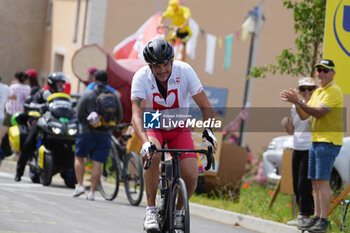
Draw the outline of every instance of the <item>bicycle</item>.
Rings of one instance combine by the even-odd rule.
[[[157,30],[160,34],[164,34],[166,40],[169,42],[176,48],[174,57],[176,58],[179,53],[181,52],[181,60],[184,61],[186,60],[186,44],[190,37],[191,36],[188,36],[183,39],[177,36],[177,32],[178,28],[173,26],[174,25],[164,25],[162,26],[158,26]],[[181,47],[181,43],[182,45],[182,50]]]
[[[119,141],[113,134],[111,137],[112,140],[110,152],[106,162],[102,166],[102,172],[101,179],[99,183],[98,188],[101,194],[106,200],[111,201],[115,199],[117,195],[119,190],[120,182],[123,182],[125,187],[125,191],[129,202],[132,206],[138,206],[142,199],[144,186],[143,173],[142,165],[139,156],[134,152],[126,153],[126,146],[123,146],[131,136],[130,134],[122,134]],[[131,125],[132,124],[122,124],[115,127],[119,131]]]
[[[202,149],[193,150],[187,149],[164,149],[166,141],[162,144],[162,149],[157,149],[153,143],[150,149],[150,157],[143,169],[147,170],[150,166],[152,156],[154,152],[161,152],[161,162],[160,191],[160,207],[158,211],[158,220],[160,231],[148,230],[147,233],[156,233],[160,232],[164,233],[168,232],[169,233],[181,232],[188,233],[190,232],[190,218],[189,205],[186,186],[184,180],[181,178],[179,168],[179,157],[184,153],[198,153],[205,154],[208,162],[204,170],[209,170],[211,166],[215,167],[215,161],[212,152],[212,147],[208,145],[208,150]],[[183,202],[182,214],[183,226],[177,226],[175,223],[176,213],[176,209],[175,207],[178,202]],[[172,160],[165,160],[165,153],[172,153]]]

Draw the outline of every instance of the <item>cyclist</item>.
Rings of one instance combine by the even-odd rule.
[[[170,35],[170,39],[172,43],[175,43],[178,38],[182,38],[183,49],[182,56],[182,60],[186,60],[185,59],[186,44],[192,35],[192,32],[190,27],[189,26],[189,20],[191,16],[191,14],[190,9],[184,6],[180,6],[179,1],[180,0],[169,0],[168,6],[165,12],[163,12],[163,13],[159,19],[158,27],[160,28],[164,27],[164,26],[163,22],[165,18],[171,18],[172,22],[172,23],[176,28],[176,32],[175,30],[174,35]]]
[[[66,77],[64,73],[60,72],[54,72],[49,75],[48,79],[47,84],[49,88],[48,90],[42,89],[36,92],[36,93],[31,100],[30,105],[33,107],[40,108],[41,104],[46,103],[47,98],[52,94],[58,92],[64,92],[64,86]],[[21,178],[24,172],[26,163],[30,159],[34,152],[36,145],[37,127],[37,123],[34,123],[29,130],[28,134],[24,142],[20,157],[17,163],[16,174],[14,180],[17,182],[21,181]]]
[[[214,116],[212,107],[204,91],[201,83],[196,74],[189,64],[181,61],[173,61],[174,53],[173,47],[170,43],[163,39],[155,39],[147,43],[143,51],[144,58],[148,65],[141,68],[134,75],[131,89],[132,111],[132,120],[135,131],[142,144],[141,154],[146,160],[150,159],[148,151],[151,143],[155,144],[157,148],[161,148],[161,144],[165,138],[167,141],[168,148],[185,149],[195,149],[189,128],[177,128],[169,130],[161,129],[150,129],[144,130],[142,117],[143,113],[143,108],[147,107],[153,111],[160,110],[171,110],[180,111],[180,108],[184,109],[189,107],[189,101],[191,96],[202,111],[204,121]],[[159,178],[159,165],[161,154],[157,153],[152,158],[152,162],[150,168],[145,171],[145,177],[147,200],[147,206],[144,227],[145,230],[158,230],[157,212],[155,204],[155,200]],[[181,175],[185,182],[189,198],[194,193],[197,184],[198,168],[197,157],[195,153],[188,153],[180,157],[180,167]],[[213,143],[215,153],[217,145],[216,139],[211,129],[207,128],[202,132],[210,135]],[[182,222],[182,218],[177,218],[177,226],[181,227]],[[177,210],[183,207],[177,206]]]

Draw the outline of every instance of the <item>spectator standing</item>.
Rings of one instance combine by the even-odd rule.
[[[7,99],[15,99],[16,97],[12,89],[10,89],[8,85],[2,83],[2,77],[0,77],[0,133],[2,128],[5,112],[4,114],[5,107],[4,109],[6,103]],[[4,151],[0,148],[0,162],[5,156]]]
[[[85,162],[84,160],[89,154],[93,164],[91,178],[91,184],[89,192],[87,195],[87,200],[95,200],[94,193],[99,182],[101,174],[101,163],[105,162],[108,156],[111,144],[111,135],[113,131],[113,127],[96,127],[103,121],[97,106],[97,98],[100,98],[100,93],[108,94],[112,93],[116,107],[112,118],[116,125],[122,118],[122,106],[118,96],[107,89],[108,76],[106,72],[101,69],[94,74],[96,82],[96,85],[93,90],[88,91],[84,93],[79,101],[77,108],[77,115],[79,123],[79,134],[76,141],[75,158],[75,171],[78,183],[73,193],[73,197],[77,197],[86,192],[83,185],[85,168]]]
[[[2,83],[2,77],[0,77],[0,132],[1,130],[4,118],[5,112],[4,114],[5,108],[5,104],[8,99],[15,99],[16,97],[14,94],[13,90],[7,85]]]
[[[87,72],[89,76],[88,77],[89,82],[90,82],[87,87],[86,90],[86,91],[91,90],[93,90],[96,85],[96,81],[94,75],[97,70],[95,67],[90,67],[92,68],[89,68]],[[107,84],[106,87],[109,91],[114,92],[116,93],[114,94],[117,94],[120,99],[121,97],[121,93]]]
[[[94,82],[95,82],[95,78],[94,75],[95,73],[98,69],[95,67],[90,67],[86,72],[88,76],[88,85]]]
[[[312,180],[312,185],[314,192],[314,204],[315,212],[314,217],[306,224],[299,225],[297,229],[306,230],[310,232],[326,232],[328,224],[328,212],[330,197],[330,186],[329,181],[335,159],[338,155],[343,143],[343,94],[340,88],[334,81],[335,71],[335,63],[331,60],[323,59],[315,66],[317,76],[320,82],[320,87],[313,94],[307,104],[298,97],[296,90],[286,90],[280,93],[282,100],[290,102],[297,106],[297,111],[301,119],[304,120],[311,116],[310,128],[312,136],[311,138],[312,144],[309,153],[309,157],[308,178]]]
[[[24,83],[26,82],[27,76],[24,72],[16,72],[14,76],[14,81],[10,86],[10,88],[13,92],[16,97],[15,99],[10,99],[6,102],[5,109],[5,115],[3,123],[2,132],[1,130],[0,145],[2,141],[2,140],[7,133],[9,128],[9,127],[13,126],[11,124],[11,116],[16,113],[19,112],[23,112],[24,110],[24,102],[26,98],[30,95],[30,86]]]
[[[291,117],[287,117],[283,118],[281,123],[288,134],[293,135],[293,145],[292,166],[293,188],[296,199],[299,209],[299,214],[297,218],[287,223],[289,225],[294,225],[296,226],[308,222],[310,217],[314,213],[314,209],[312,191],[312,182],[307,178],[308,168],[308,157],[309,149],[311,146],[310,117],[305,120],[301,120],[296,110],[295,104],[291,109]],[[298,93],[302,100],[308,102],[312,94],[316,88],[316,85],[314,79],[310,77],[303,77],[298,80]]]
[[[40,90],[40,87],[37,76],[37,73],[35,69],[28,69],[26,72],[27,78],[28,76],[29,84],[31,88],[30,96],[33,96],[36,92]]]

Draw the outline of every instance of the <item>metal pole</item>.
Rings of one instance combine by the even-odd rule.
[[[248,60],[248,66],[246,76],[247,78],[245,82],[245,86],[243,104],[243,108],[247,108],[248,111],[249,104],[250,105],[248,101],[248,94],[251,89],[252,79],[248,78],[249,77],[253,54],[255,37],[255,33],[253,33],[251,37],[250,46],[250,48]],[[245,136],[244,132],[246,131],[247,124],[245,124],[245,121],[241,119],[240,126],[240,136],[238,141],[238,145],[243,146],[245,146]]]
[[[250,48],[248,64],[247,72],[246,77],[247,79],[245,83],[244,99],[243,102],[243,109],[246,108],[248,116],[249,118],[249,112],[252,91],[253,87],[253,83],[254,79],[249,77],[250,73],[250,69],[255,66],[256,62],[257,55],[259,42],[259,37],[260,33],[263,23],[263,0],[260,0],[257,19],[255,21],[254,31],[252,33]],[[246,122],[245,122],[241,119],[240,129],[240,133],[238,143],[239,146],[245,147],[246,143],[246,139],[247,137],[246,133],[248,125],[248,118]]]

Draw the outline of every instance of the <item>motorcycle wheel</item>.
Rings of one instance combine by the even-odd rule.
[[[47,186],[51,184],[52,177],[54,165],[54,161],[52,156],[45,154],[44,159],[44,168],[41,174],[40,175],[40,183],[45,186]]]
[[[36,171],[35,173],[35,168],[34,170],[31,166],[30,168],[29,175],[32,182],[35,183],[40,183],[40,176]]]

